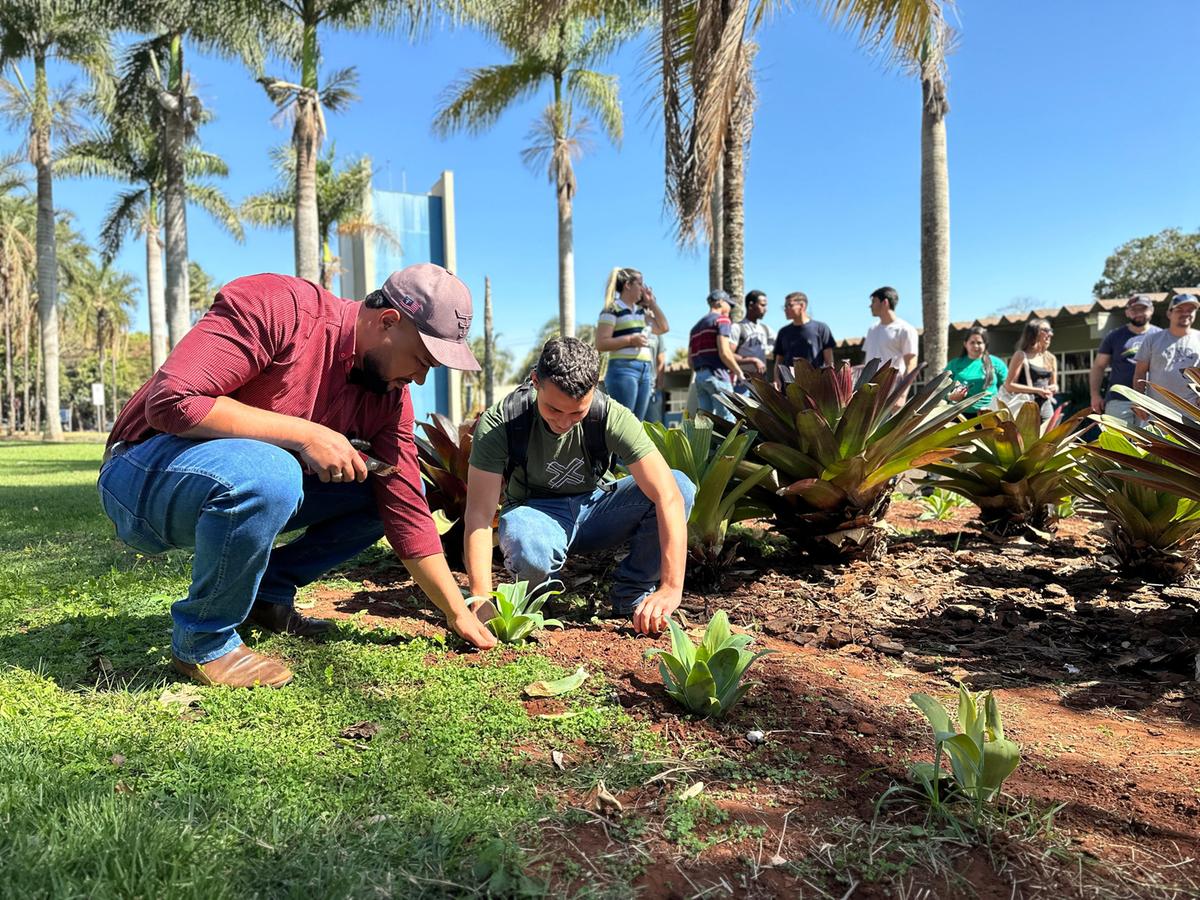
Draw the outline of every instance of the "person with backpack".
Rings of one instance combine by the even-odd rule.
[[[569,336],[548,340],[528,381],[482,414],[474,434],[468,476],[464,553],[472,597],[485,598],[492,589],[492,521],[503,491],[505,501],[499,517],[499,543],[508,571],[535,587],[560,569],[571,552],[611,551],[629,542],[629,553],[614,570],[610,597],[613,618],[631,617],[638,632],[659,635],[681,600],[686,555],[687,525],[696,489],[683,473],[671,470],[633,413],[598,390],[599,356],[594,346]],[[632,477],[611,481],[605,478],[615,456],[620,458]]]

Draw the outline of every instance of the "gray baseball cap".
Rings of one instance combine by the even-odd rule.
[[[468,371],[479,371],[481,366],[474,356],[467,338],[473,315],[472,299],[468,288],[461,280],[441,266],[429,262],[407,267],[390,275],[382,287],[382,293],[389,303],[413,322],[430,354],[441,364],[450,368]]]
[[[1126,307],[1144,306],[1153,309],[1154,304],[1152,299],[1148,296],[1144,294],[1134,294],[1127,302]]]
[[[735,305],[730,296],[727,292],[721,289],[716,289],[709,294],[707,300],[710,306],[718,302],[726,302]]]

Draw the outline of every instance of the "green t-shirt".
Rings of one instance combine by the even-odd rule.
[[[983,396],[974,402],[970,410],[983,410],[995,395],[999,387],[1004,384],[1008,374],[1007,366],[1004,361],[994,356],[990,357],[994,371],[993,376],[984,389],[986,375],[983,364],[983,358],[974,359],[962,355],[950,359],[947,368],[954,378],[967,386],[969,396],[973,396],[983,391]]]
[[[506,492],[508,502],[521,502],[528,498],[530,484],[539,491],[565,496],[589,493],[595,489],[596,481],[584,449],[583,424],[578,423],[564,435],[554,434],[536,411],[536,391],[534,391],[535,417],[530,433],[525,474],[516,469],[508,482]],[[607,448],[627,464],[639,461],[655,449],[643,426],[627,408],[608,399],[605,434]],[[503,422],[502,400],[483,413],[474,433],[470,462],[472,466],[491,473],[503,474],[508,460],[507,431]]]

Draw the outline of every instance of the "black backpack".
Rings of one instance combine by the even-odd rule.
[[[508,481],[516,470],[521,470],[529,497],[534,498],[559,495],[529,486],[526,471],[529,438],[537,414],[534,389],[531,382],[527,381],[520,385],[504,399],[501,409],[508,443],[508,457],[503,476]],[[582,422],[585,460],[590,464],[595,483],[600,485],[604,476],[613,465],[614,455],[609,452],[605,436],[608,411],[608,397],[598,387],[594,392],[590,408]]]

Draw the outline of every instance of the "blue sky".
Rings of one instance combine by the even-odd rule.
[[[950,62],[948,135],[952,229],[952,320],[973,319],[1026,296],[1045,306],[1087,301],[1108,253],[1127,239],[1172,227],[1200,227],[1200,185],[1194,139],[1200,94],[1200,69],[1186,37],[1200,35],[1200,4],[1190,0],[964,3],[959,7],[960,43]],[[883,283],[899,288],[902,315],[919,325],[919,87],[914,78],[886,69],[802,5],[764,26],[756,68],[759,102],[748,160],[746,198],[746,281],[770,294],[769,322],[779,327],[784,293],[803,289],[838,338],[862,334],[868,325],[867,295]],[[557,312],[555,203],[544,174],[529,172],[519,158],[529,126],[546,101],[546,93],[514,108],[487,134],[438,140],[429,130],[439,93],[466,68],[503,61],[502,52],[471,31],[437,32],[415,45],[395,36],[327,33],[323,41],[326,70],[357,65],[362,100],[328,123],[340,156],[371,155],[380,187],[424,191],[448,168],[456,174],[459,270],[481,305],[484,275],[492,277],[498,332],[518,357],[528,349],[539,326]],[[578,320],[595,320],[612,265],[642,268],[672,321],[671,349],[685,343],[687,330],[705,311],[707,252],[677,250],[662,205],[662,127],[644,73],[645,39],[629,45],[603,68],[620,76],[626,116],[625,139],[619,150],[597,136],[593,152],[578,163],[575,230]],[[193,55],[190,62],[202,97],[217,119],[202,130],[202,143],[230,163],[226,192],[237,201],[273,183],[268,151],[289,133],[271,123],[272,107],[248,74],[235,64]],[[194,209],[189,215],[192,257],[220,281],[266,270],[292,271],[291,235],[252,229],[240,246]],[[117,186],[99,181],[58,181],[55,204],[71,210],[92,240]],[[132,240],[116,264],[144,279],[144,251]],[[0,132],[0,153],[16,149],[19,136]],[[137,321],[145,329],[144,298]]]

